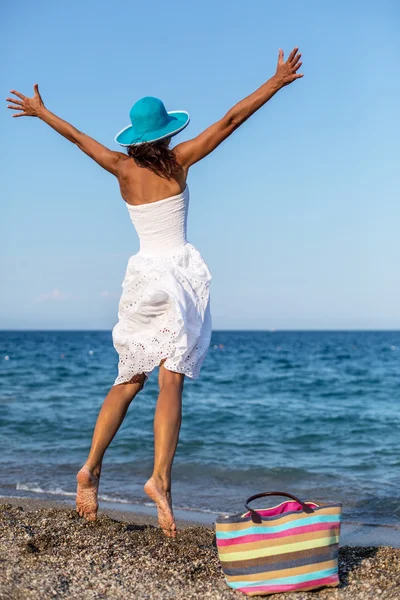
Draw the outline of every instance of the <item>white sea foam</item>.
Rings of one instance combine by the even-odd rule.
[[[59,487],[46,489],[46,490],[38,486],[31,484],[18,483],[16,485],[16,489],[19,491],[27,491],[37,493],[53,494],[57,495],[70,496],[76,495],[72,492],[68,492]]]
[[[16,485],[16,490],[40,494],[75,497],[76,492],[69,492],[59,487],[45,489],[37,485],[28,483],[28,484],[18,482]],[[130,500],[116,496],[110,496],[105,494],[98,496],[99,500],[116,503],[127,504],[150,507],[155,507],[154,502],[143,502],[132,500]],[[196,508],[184,506],[174,506],[175,509],[190,512],[212,514],[218,514],[218,510],[212,510],[201,508]]]
[[[69,492],[59,487],[54,488],[50,488],[44,489],[36,485],[32,484],[17,483],[15,488],[19,491],[24,491],[42,494],[46,494],[62,496],[75,496],[77,492]],[[107,502],[111,502],[128,504],[131,502],[125,498],[113,497],[105,494],[103,495],[98,495],[99,499]]]

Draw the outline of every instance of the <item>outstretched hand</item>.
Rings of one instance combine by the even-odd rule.
[[[32,98],[28,98],[21,93],[15,90],[10,90],[10,92],[19,98],[6,98],[6,101],[13,103],[7,106],[9,109],[22,111],[21,113],[11,115],[14,117],[28,116],[32,116],[37,117],[40,109],[44,107],[43,101],[39,92],[38,84],[34,84],[34,95]]]
[[[278,59],[277,68],[275,76],[282,85],[287,85],[291,83],[297,79],[303,77],[303,74],[297,73],[302,64],[300,61],[301,55],[298,51],[298,47],[295,47],[290,54],[286,62],[284,60],[284,54],[282,49],[279,50],[279,54]]]

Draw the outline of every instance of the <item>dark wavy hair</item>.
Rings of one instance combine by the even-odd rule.
[[[181,168],[173,151],[169,146],[171,138],[167,138],[159,141],[149,142],[129,146],[127,150],[129,156],[133,158],[136,164],[140,167],[149,169],[159,176],[170,180],[174,175],[178,173]]]

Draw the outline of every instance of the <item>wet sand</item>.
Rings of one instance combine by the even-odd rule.
[[[176,539],[165,538],[152,516],[111,510],[101,511],[98,520],[90,523],[79,517],[71,504],[41,500],[0,498],[0,600],[86,599],[135,600],[210,599],[214,600],[246,597],[230,589],[225,583],[218,559],[213,528],[201,526],[189,521],[177,520],[178,534]],[[400,550],[389,546],[355,546],[341,545],[339,559],[341,584],[339,588],[326,588],[318,591],[289,594],[275,594],[271,597],[277,600],[343,599],[360,600],[400,600]]]

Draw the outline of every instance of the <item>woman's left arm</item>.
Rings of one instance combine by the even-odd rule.
[[[127,159],[126,155],[120,152],[112,151],[95,140],[77,129],[69,123],[60,118],[51,112],[45,107],[38,88],[38,84],[34,84],[34,97],[28,98],[21,93],[15,90],[10,90],[18,98],[7,98],[6,100],[12,103],[8,108],[23,111],[17,114],[13,114],[13,117],[28,116],[38,117],[67,139],[76,145],[86,154],[98,163],[101,167],[115,175],[118,176],[122,162]]]

